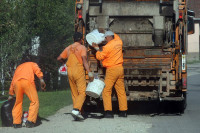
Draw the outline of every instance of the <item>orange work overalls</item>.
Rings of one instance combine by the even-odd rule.
[[[73,108],[75,109],[79,109],[79,111],[80,111],[85,100],[86,96],[85,92],[86,88],[86,84],[85,71],[83,66],[78,60],[75,54],[76,47],[73,48],[71,45],[70,52],[66,65],[68,67],[67,71],[68,73],[68,77],[70,85],[72,98],[73,102]]]
[[[39,105],[39,101],[37,91],[35,85],[31,84],[30,81],[29,81],[25,79],[20,79],[15,83],[15,87],[14,89],[16,96],[16,101],[12,111],[13,119],[13,124],[21,124],[22,116],[23,112],[22,111],[23,98],[24,92],[28,97],[30,101],[31,101],[29,109],[29,113],[28,120],[34,123],[36,123],[37,115],[38,115]]]

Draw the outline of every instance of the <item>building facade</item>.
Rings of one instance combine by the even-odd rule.
[[[200,51],[200,0],[190,0],[186,1],[188,2],[188,9],[193,10],[195,13],[195,33],[191,35],[188,35],[188,60],[190,61],[195,60],[199,60],[200,58],[199,59],[200,53],[199,55]]]

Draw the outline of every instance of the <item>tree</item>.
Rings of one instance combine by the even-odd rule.
[[[30,46],[29,46],[28,42],[30,42],[28,25],[27,22],[26,14],[27,10],[22,10],[25,3],[18,1],[13,2],[11,1],[2,0],[1,2],[0,0],[0,66],[1,70],[0,73],[1,87],[3,91],[2,94],[4,93],[4,89],[5,89],[4,85],[6,77],[7,77],[11,78],[12,74],[10,74],[10,73],[19,62],[23,54],[28,50]],[[22,14],[22,17],[18,17],[21,16]]]
[[[40,43],[38,59],[40,62],[39,64],[46,75],[52,75],[49,77],[47,77],[48,81],[52,81],[52,87],[54,84],[54,88],[56,88],[57,80],[57,72],[58,64],[56,58],[63,49],[72,42],[72,37],[74,26],[74,0],[58,0],[54,1],[50,0],[27,0],[29,1],[17,0],[14,1],[10,0],[1,0],[0,3],[0,70],[1,68],[0,75],[1,87],[3,91],[4,89],[5,79],[11,79],[12,76],[16,67],[19,63],[23,54],[30,53],[32,41],[36,36],[40,38]]]
[[[50,85],[49,88],[53,89],[51,88],[57,89],[58,87],[58,63],[56,60],[57,57],[65,47],[72,43],[72,37],[74,29],[74,6],[73,6],[75,2],[72,0],[64,0],[66,1],[60,0],[55,1],[49,0],[41,0],[36,4],[38,4],[36,10],[37,10],[37,14],[35,26],[37,30],[36,31],[37,35],[40,36],[41,43],[39,51],[40,65],[45,72],[46,74],[46,78],[51,79],[46,81]]]

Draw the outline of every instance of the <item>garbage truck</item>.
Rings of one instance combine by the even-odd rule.
[[[100,31],[110,30],[119,35],[123,42],[124,75],[125,75],[124,79],[126,92],[128,101],[151,101],[155,100],[160,101],[172,101],[179,102],[182,112],[186,107],[187,81],[187,55],[188,43],[187,36],[194,33],[194,12],[187,8],[187,0],[76,0],[75,7],[75,30],[84,34],[83,44],[88,48],[88,59],[91,69],[96,73],[98,73],[99,78],[105,79],[105,69],[99,61],[95,57],[95,51],[87,42],[85,38],[86,35],[95,29]],[[113,95],[113,100],[115,100],[117,96]],[[100,47],[106,44],[99,44]]]

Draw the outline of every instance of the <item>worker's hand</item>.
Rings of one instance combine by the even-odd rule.
[[[89,80],[91,83],[94,79],[94,75],[93,72],[89,72],[88,74],[89,78]]]
[[[8,100],[12,100],[14,97],[15,96],[9,95]]]
[[[42,90],[43,91],[47,90],[45,89],[46,85],[43,79],[40,79],[40,82]]]
[[[93,42],[92,45],[92,47],[97,47],[98,45],[97,44]]]
[[[97,52],[99,50],[99,46],[95,43],[93,41],[92,46]]]

